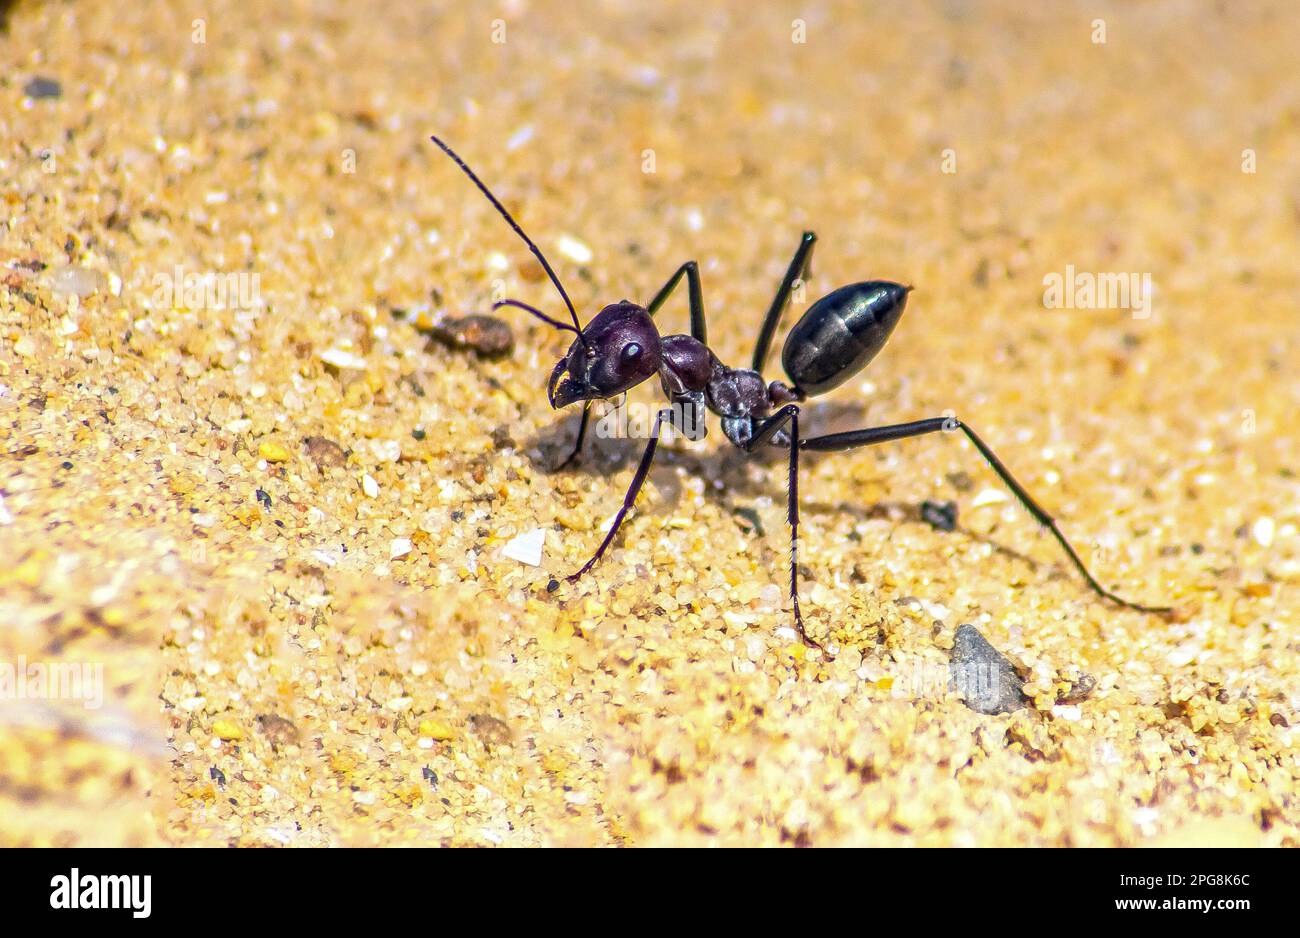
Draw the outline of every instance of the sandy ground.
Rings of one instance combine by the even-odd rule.
[[[18,2],[0,39],[0,659],[11,667],[0,714],[0,844],[341,844],[1298,844],[1300,538],[1296,299],[1300,197],[1300,30],[1291,4],[931,4],[504,4],[206,3],[202,22],[173,3]],[[802,474],[804,611],[835,660],[804,652],[789,627],[782,460],[744,460],[720,435],[664,448],[633,518],[593,577],[547,590],[593,552],[631,477],[641,443],[600,438],[575,470],[553,472],[577,421],[546,406],[544,382],[566,341],[520,313],[513,356],[490,362],[427,342],[418,323],[483,310],[501,293],[561,311],[537,264],[426,136],[436,131],[459,147],[549,253],[584,317],[623,296],[645,303],[682,260],[699,259],[713,345],[726,362],[742,365],[801,229],[821,235],[806,302],[840,284],[879,276],[916,285],[899,332],[871,369],[807,410],[806,428],[827,430],[955,413],[970,422],[1052,512],[1107,586],[1177,611],[1157,618],[1100,603],[965,443],[946,435],[806,460]],[[954,634],[972,623],[1024,676],[1027,705],[1006,715],[974,713],[946,683]],[[1044,277],[1068,271],[1149,274],[1144,308],[1045,308]],[[918,517],[923,500],[956,500],[959,530],[937,531]],[[540,567],[502,553],[529,532],[545,541]],[[659,314],[667,331],[687,331],[684,296]],[[184,291],[205,274],[230,290]]]

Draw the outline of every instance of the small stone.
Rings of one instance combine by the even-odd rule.
[[[274,714],[258,714],[256,720],[261,732],[273,746],[290,745],[295,745],[299,742],[300,734],[294,723],[287,719]]]
[[[950,659],[950,671],[953,686],[970,709],[985,714],[1009,713],[1024,707],[1027,701],[1022,692],[1023,682],[1010,662],[987,641],[972,624],[963,624],[957,629]]]
[[[527,565],[534,566],[540,565],[542,558],[545,536],[545,529],[537,528],[519,535],[507,542],[502,548],[503,555]]]
[[[373,499],[377,497],[379,493],[379,487],[377,481],[368,473],[363,473],[361,483],[363,492],[366,497]]]
[[[308,455],[322,472],[328,467],[344,467],[347,462],[347,455],[343,448],[334,441],[322,436],[309,436],[304,439],[304,446]]]
[[[69,266],[58,269],[50,277],[49,283],[52,291],[57,294],[75,295],[80,298],[85,298],[91,296],[100,288],[102,281],[101,275],[96,271],[83,267]]]
[[[390,544],[390,561],[405,556],[411,552],[413,548],[412,540],[408,538],[394,538]]]
[[[512,739],[512,734],[508,725],[503,721],[488,714],[474,714],[469,717],[470,726],[477,737],[486,743],[497,745],[505,745],[510,743]]]
[[[25,96],[35,99],[57,99],[61,97],[62,87],[58,80],[43,76],[34,76],[24,85],[23,92]]]
[[[270,441],[264,441],[259,446],[258,452],[261,457],[270,463],[275,463],[287,461],[290,457],[290,453],[283,445]]]
[[[925,500],[920,507],[920,517],[935,529],[947,532],[955,531],[957,524],[957,503],[951,500],[940,502]]]
[[[243,739],[244,735],[244,731],[238,724],[231,720],[225,719],[220,719],[215,721],[212,727],[212,731],[217,738],[226,741],[237,741]]]
[[[1072,682],[1067,691],[1057,699],[1057,704],[1077,704],[1089,698],[1097,686],[1097,681],[1091,674],[1083,673],[1077,680]]]
[[[401,459],[401,444],[399,440],[386,439],[388,440],[370,440],[370,447],[376,458],[381,462],[395,463]]]
[[[1275,534],[1275,523],[1271,517],[1264,517],[1257,520],[1252,528],[1252,535],[1257,544],[1262,547],[1267,548],[1271,546],[1274,540]]]
[[[440,741],[452,740],[456,735],[455,730],[447,724],[438,720],[426,719],[419,722],[418,731],[420,736]]]
[[[973,488],[974,482],[970,475],[964,471],[957,471],[946,475],[947,481],[959,492],[968,492]]]
[[[450,348],[468,350],[484,358],[504,357],[514,349],[514,338],[510,325],[502,319],[484,315],[471,315],[463,317],[449,317],[420,330],[431,338]]]

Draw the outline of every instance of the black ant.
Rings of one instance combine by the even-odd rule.
[[[807,646],[822,648],[805,631],[797,597],[798,461],[800,451],[839,451],[943,431],[961,431],[1035,519],[1047,528],[1094,592],[1116,604],[1145,613],[1164,614],[1172,610],[1129,602],[1104,588],[1091,574],[1052,518],[1030,495],[970,426],[951,416],[819,436],[799,436],[800,402],[834,389],[864,368],[881,351],[902,315],[911,287],[877,279],[841,287],[812,304],[788,334],[782,352],[782,365],[791,383],[765,382],[762,376],[772,339],[793,292],[809,268],[816,235],[805,231],[763,322],[749,370],[724,366],[708,347],[700,278],[696,261],[684,262],[645,308],[626,300],[606,306],[583,328],[566,291],[543,254],[484,183],[452,149],[434,135],[431,139],[459,166],[530,249],[565,302],[573,324],[561,322],[520,301],[508,299],[493,304],[523,309],[557,329],[574,332],[577,338],[552,371],[546,390],[553,409],[580,402],[584,404],[575,447],[560,469],[581,452],[593,401],[614,398],[658,374],[663,391],[673,406],[660,410],[624,501],[596,553],[567,581],[574,582],[590,570],[609,547],[645,481],[665,422],[692,440],[705,436],[704,408],[718,415],[726,438],[748,453],[766,444],[789,449],[788,521],[791,527],[791,593],[796,631]],[[652,318],[685,275],[692,333],[661,336]]]

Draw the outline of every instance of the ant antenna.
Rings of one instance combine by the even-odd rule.
[[[573,331],[582,334],[571,325],[561,322],[547,315],[536,308],[520,301],[512,299],[505,299],[494,303],[492,307],[493,311],[503,307],[512,307],[524,310],[555,328],[562,331]]]
[[[568,295],[556,274],[540,249],[524,231],[502,204],[474,172],[455,151],[435,135],[431,135],[430,139],[447,155],[451,158],[479,189],[538,259],[549,278],[558,290],[572,317],[574,326],[573,331],[577,332],[586,348],[586,343],[576,311]],[[569,329],[544,316],[543,318],[560,328]],[[514,302],[508,305],[522,305]]]

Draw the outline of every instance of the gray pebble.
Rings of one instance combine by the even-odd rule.
[[[983,714],[1010,713],[1025,706],[1026,700],[1022,692],[1023,682],[1010,662],[970,624],[962,624],[957,630],[950,658],[950,671],[953,686],[970,709]]]
[[[62,91],[61,84],[57,80],[42,76],[35,76],[25,84],[23,92],[26,96],[35,99],[60,98]]]
[[[948,532],[955,531],[957,524],[957,504],[953,501],[938,502],[927,500],[921,503],[920,510],[920,515],[923,520],[937,530]]]

